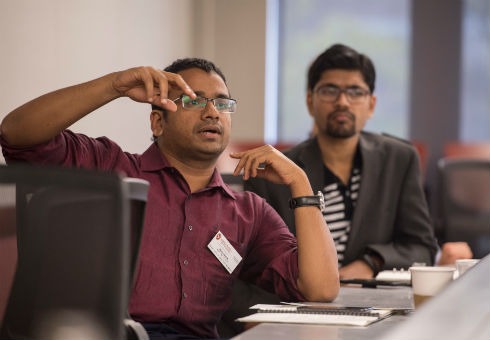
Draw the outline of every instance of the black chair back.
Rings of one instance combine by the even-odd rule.
[[[490,253],[490,159],[441,159],[438,164],[440,183],[439,215],[440,225],[439,229],[444,242],[451,241],[466,241],[470,245],[475,258],[482,258]]]
[[[137,218],[135,246],[131,245],[131,198],[129,186],[118,175],[78,169],[25,166],[0,166],[0,185],[14,185],[16,196],[18,255],[18,264],[0,332],[0,339],[41,339],[75,338],[80,335],[85,339],[123,339],[127,336],[123,321],[126,316],[132,270],[130,265],[137,260],[132,254],[139,246],[143,215]]]

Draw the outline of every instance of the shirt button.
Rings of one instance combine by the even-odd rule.
[[[186,294],[184,291],[183,296],[184,299],[187,298],[187,292]]]
[[[189,225],[188,228],[191,232],[193,228],[193,226],[191,225]]]
[[[184,265],[188,265],[188,260],[185,260],[183,261]]]

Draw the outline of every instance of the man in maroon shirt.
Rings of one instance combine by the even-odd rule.
[[[229,155],[238,160],[234,174],[244,178],[257,177],[288,185],[291,189],[297,234],[295,239],[281,218],[262,198],[250,192],[233,192],[223,181],[214,164],[229,142],[232,115],[236,108],[236,101],[231,98],[224,75],[213,63],[200,59],[180,59],[162,71],[149,67],[139,67],[109,74],[88,82],[48,93],[21,106],[7,115],[0,126],[0,140],[7,162],[20,161],[41,164],[55,164],[119,172],[131,177],[140,177],[150,182],[144,233],[140,250],[139,267],[128,310],[134,319],[143,323],[152,339],[217,337],[216,324],[231,301],[231,289],[236,277],[258,285],[288,300],[332,301],[338,293],[339,281],[335,247],[320,210],[320,199],[314,195],[305,172],[269,145]],[[119,97],[128,97],[135,101],[153,104],[149,120],[155,141],[142,155],[123,152],[117,144],[105,137],[93,138],[67,130],[69,126],[98,108]]]

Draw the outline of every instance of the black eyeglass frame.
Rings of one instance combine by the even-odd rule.
[[[186,94],[182,94],[177,98],[171,101],[175,103],[180,100],[184,109],[197,111],[205,108],[208,102],[212,102],[216,110],[221,113],[235,113],[237,105],[237,100],[232,98],[209,98],[202,96],[198,95],[196,98],[192,98]],[[189,103],[196,100],[201,100],[198,105],[189,104]],[[220,109],[219,105],[221,101],[225,106],[225,109]],[[182,100],[186,97],[189,98],[189,102]],[[232,110],[227,110],[226,108],[230,108],[231,106]],[[203,99],[206,102],[202,102]],[[232,104],[230,107],[230,102]],[[185,106],[190,105],[192,106]]]
[[[352,86],[344,88],[339,87],[334,85],[322,85],[315,89],[314,91],[318,96],[320,100],[326,102],[331,103],[335,102],[339,99],[341,94],[344,93],[348,102],[356,104],[360,102],[364,97],[371,95],[371,91],[367,89],[364,89],[358,86]],[[331,92],[331,97],[327,99],[325,96],[319,93],[322,89],[336,90],[336,96]]]

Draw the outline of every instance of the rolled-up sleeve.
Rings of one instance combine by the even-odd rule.
[[[7,163],[14,163],[18,162],[47,165],[57,165],[93,169],[108,170],[113,170],[124,153],[119,146],[106,137],[92,138],[82,134],[73,133],[71,130],[66,130],[45,143],[27,147],[16,147],[9,145],[0,135],[0,142],[3,154]]]
[[[282,299],[286,301],[304,301],[305,299],[299,291],[297,284],[297,279],[299,274],[298,267],[297,244],[296,238],[289,230],[284,222],[274,209],[263,199],[252,193],[255,197],[257,206],[256,215],[254,221],[254,229],[246,262],[240,276],[243,280],[251,282],[277,295]]]

